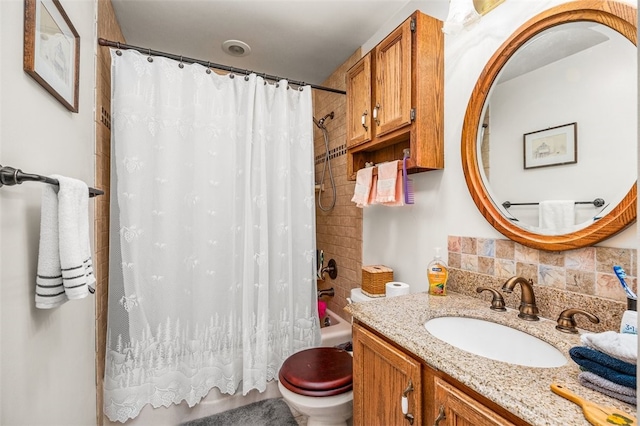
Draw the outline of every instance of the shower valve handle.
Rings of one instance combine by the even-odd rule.
[[[366,117],[368,113],[366,110],[365,110],[362,115],[361,119],[363,128],[364,128],[366,132],[368,130],[368,126],[366,124]]]

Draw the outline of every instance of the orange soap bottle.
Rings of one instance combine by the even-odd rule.
[[[431,295],[446,296],[446,287],[448,276],[448,268],[445,262],[441,259],[440,252],[440,248],[435,248],[435,255],[433,259],[429,264],[427,273],[429,284],[429,294]]]

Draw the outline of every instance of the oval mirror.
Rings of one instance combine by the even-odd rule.
[[[466,182],[476,206],[492,226],[507,237],[526,246],[544,250],[566,250],[592,245],[621,231],[636,219],[637,139],[637,45],[636,9],[628,4],[606,1],[576,1],[558,6],[541,13],[520,27],[494,54],[479,77],[467,107],[462,134],[462,159]]]

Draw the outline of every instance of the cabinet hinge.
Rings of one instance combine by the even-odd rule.
[[[413,107],[410,111],[410,119],[411,121],[415,121],[416,117],[416,109],[414,108]]]
[[[415,18],[411,18],[410,26],[410,30],[411,32],[415,32],[416,30],[416,20]]]

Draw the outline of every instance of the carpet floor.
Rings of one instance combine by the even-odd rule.
[[[184,423],[180,426],[297,426],[297,422],[293,416],[289,407],[281,398],[272,398],[253,403],[207,417]]]

